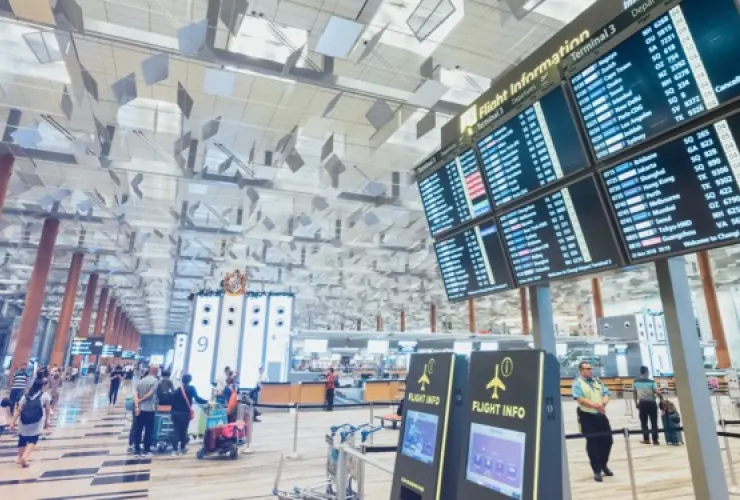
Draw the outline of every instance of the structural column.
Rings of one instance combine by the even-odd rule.
[[[91,273],[89,276],[83,308],[80,319],[78,334],[81,337],[88,337],[92,316],[92,312],[94,304],[99,276],[98,273]]]
[[[556,337],[552,305],[551,291],[549,285],[529,287],[529,296],[533,326],[532,331],[535,348],[543,350],[556,358]],[[561,421],[562,445],[562,474],[563,500],[572,499],[567,452],[567,442],[565,438],[564,417]],[[554,411],[562,413],[562,401],[558,398],[555,404],[561,406]],[[526,301],[526,291],[523,295]]]
[[[591,284],[592,294],[594,309],[594,315],[596,320],[604,317],[604,312],[603,305],[600,282],[599,278],[591,278]]]
[[[376,331],[380,332],[383,331],[383,326],[382,317],[381,315],[377,315],[376,318]]]
[[[701,251],[696,254],[700,276],[702,284],[712,336],[715,343],[718,366],[721,369],[731,368],[731,361],[728,348],[716,293],[716,288],[713,276],[713,272],[709,255],[707,251]]]
[[[103,333],[105,313],[108,306],[109,287],[106,286],[101,289],[93,332],[93,336],[99,336]]]
[[[679,403],[695,498],[706,500],[726,500],[729,495],[716,429],[711,400],[707,385],[699,336],[696,331],[696,324],[685,260],[682,256],[656,261],[655,266],[661,300],[665,318],[667,337],[674,369],[675,382]]]
[[[14,157],[10,154],[5,154],[0,160],[0,220],[2,217],[2,211],[6,198],[9,185],[12,175],[14,163]]]
[[[437,313],[436,304],[431,304],[430,307],[430,332],[432,333],[436,333],[437,331]]]
[[[356,329],[357,331],[361,331],[361,319],[357,319],[356,322]]]
[[[113,328],[115,322],[116,316],[116,299],[113,297],[111,297],[108,307],[106,318],[104,334],[104,344],[109,344],[111,340]]]
[[[45,296],[47,281],[54,254],[54,249],[59,227],[59,220],[53,219],[46,219],[43,225],[42,232],[31,277],[28,283],[26,297],[19,327],[17,341],[13,355],[11,374],[22,364],[28,362],[30,353],[33,345],[39,319]]]
[[[406,329],[406,313],[404,309],[400,313],[400,331],[405,333]]]
[[[520,297],[521,325],[522,330],[522,334],[527,335],[531,334],[530,326],[528,308],[527,288],[519,288]]]
[[[72,256],[63,300],[55,334],[50,363],[52,366],[57,365],[63,365],[65,352],[69,338],[69,330],[74,309],[75,300],[84,257],[84,253],[76,253]]]
[[[477,331],[476,324],[475,304],[474,299],[470,298],[468,301],[468,308],[469,330],[471,333],[475,333]]]

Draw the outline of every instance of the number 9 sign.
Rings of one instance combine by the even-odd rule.
[[[209,343],[208,339],[206,336],[202,336],[198,338],[197,343],[197,348],[198,352],[204,352],[207,350]]]

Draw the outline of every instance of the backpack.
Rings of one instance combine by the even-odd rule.
[[[27,397],[20,414],[20,420],[25,425],[35,424],[42,420],[44,415],[43,408],[41,401],[41,392],[35,398]]]
[[[160,382],[158,386],[157,393],[157,400],[159,405],[169,406],[172,405],[173,399],[174,387],[173,383],[169,380],[165,380]]]

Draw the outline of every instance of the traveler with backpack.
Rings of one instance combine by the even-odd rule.
[[[123,377],[123,372],[121,366],[117,365],[110,373],[109,385],[109,405],[114,405],[117,403],[117,399]]]
[[[44,384],[43,379],[37,379],[26,394],[20,399],[19,409],[15,414],[11,427],[11,431],[20,419],[18,447],[18,463],[26,469],[29,465],[29,458],[43,430],[49,427],[51,397],[42,391]]]
[[[171,372],[167,370],[163,370],[161,376],[157,389],[157,412],[170,412],[172,404],[172,394],[174,393],[175,389],[174,385],[170,378]]]

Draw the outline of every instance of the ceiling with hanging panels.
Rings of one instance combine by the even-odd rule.
[[[81,309],[88,273],[98,271],[142,332],[170,333],[188,328],[191,291],[218,286],[224,274],[237,268],[248,272],[250,290],[296,292],[298,328],[354,328],[358,319],[369,330],[381,313],[386,329],[398,328],[399,311],[406,310],[408,330],[429,328],[429,303],[436,302],[443,329],[466,329],[467,306],[447,303],[411,169],[440,145],[440,127],[484,91],[495,80],[593,2],[586,0],[547,0],[540,2],[481,0],[0,0],[0,119],[5,125],[3,147],[18,156],[0,228],[0,297],[22,304],[44,218],[52,215],[62,220],[45,306],[46,315],[58,314],[72,252],[87,252],[76,307]],[[478,328],[518,328],[519,294],[515,291],[477,300]],[[656,294],[647,268],[605,276],[604,300]],[[554,285],[555,312],[572,318],[589,303],[588,279]],[[736,258],[730,249],[712,252],[716,265],[735,267]],[[735,283],[734,272],[716,276],[722,286]]]

